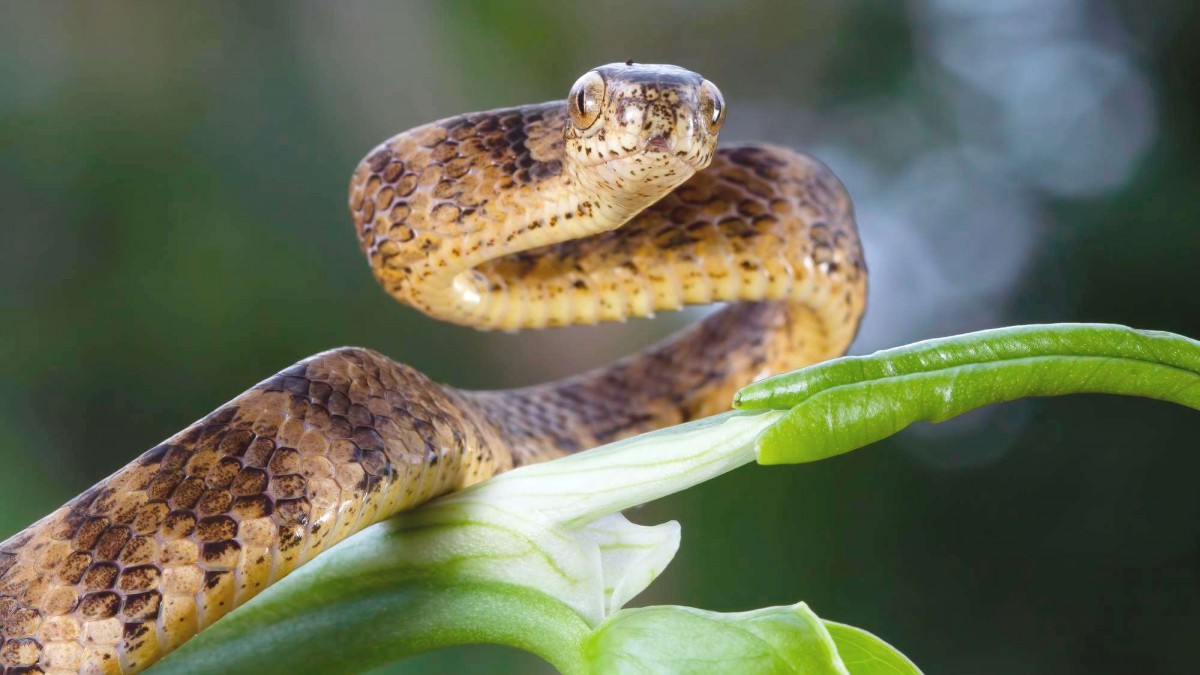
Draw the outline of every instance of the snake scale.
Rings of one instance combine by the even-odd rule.
[[[854,336],[865,304],[866,272],[847,192],[827,168],[806,156],[772,145],[715,146],[727,112],[719,90],[703,77],[678,67],[624,62],[592,69],[575,83],[566,100],[457,116],[405,131],[371,151],[353,174],[349,203],[361,245],[379,282],[391,295],[435,318],[483,329],[512,330],[625,319],[695,303],[731,303],[672,339],[598,370],[534,387],[502,391],[466,391],[444,386],[372,350],[344,347],[312,356],[265,380],[155,447],[53,513],[0,544],[0,673],[130,673],[142,670],[258,592],[354,532],[397,512],[511,469],[727,409],[734,391],[757,378],[842,354]]]

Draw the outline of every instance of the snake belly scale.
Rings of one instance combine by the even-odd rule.
[[[589,70],[562,101],[457,116],[402,132],[367,155],[351,179],[350,206],[361,245],[379,282],[392,296],[436,318],[483,329],[512,330],[625,319],[695,303],[728,302],[727,306],[662,344],[595,371],[525,389],[475,392],[444,386],[370,349],[342,348],[315,355],[270,377],[152,449],[46,517],[0,544],[0,673],[130,673],[140,671],[272,583],[349,535],[392,514],[510,469],[728,409],[734,391],[757,378],[840,355],[854,337],[865,303],[866,273],[849,198],[839,181],[817,161],[771,144],[716,148],[726,106],[714,84],[683,68],[626,63]]]

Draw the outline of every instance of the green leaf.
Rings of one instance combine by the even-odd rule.
[[[764,464],[809,462],[847,452],[889,436],[918,421],[940,422],[984,405],[1031,396],[1051,396],[1076,393],[1102,393],[1144,396],[1200,409],[1200,342],[1179,335],[1100,324],[1058,324],[1005,328],[928,341],[863,357],[846,357],[761,381],[738,392],[734,406],[741,409],[790,409],[784,419],[764,431],[755,442],[758,461]]]
[[[535,653],[566,674],[583,671],[577,648],[591,628],[571,607],[554,597],[522,585],[477,579],[459,573],[451,560],[443,569],[425,570],[406,561],[401,553],[414,546],[437,546],[438,536],[415,537],[391,520],[366,531],[321,556],[198,635],[149,671],[155,675],[211,673],[257,675],[286,675],[311,672],[327,674],[358,673],[425,651],[462,644],[491,643],[512,646]],[[479,558],[493,554],[494,539],[481,540]],[[498,555],[493,563],[502,568],[506,562]]]
[[[686,607],[664,606],[622,610],[597,629],[584,647],[584,657],[591,673],[788,673],[849,675],[826,626],[803,602],[789,607],[775,607],[740,613],[717,613]]]
[[[866,631],[847,625],[825,620],[824,623],[836,646],[846,668],[853,675],[921,675],[921,671],[906,657],[886,642]]]

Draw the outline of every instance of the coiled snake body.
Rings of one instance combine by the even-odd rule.
[[[0,673],[127,673],[139,671],[300,565],[354,532],[397,512],[512,468],[724,410],[736,389],[762,376],[840,355],[850,343],[864,307],[866,276],[848,195],[825,167],[787,149],[762,144],[715,149],[726,109],[716,86],[683,68],[626,63],[599,67],[580,78],[565,101],[463,115],[405,131],[368,154],[354,174],[349,201],[361,244],[381,285],[395,297],[437,318],[486,329],[517,329],[624,319],[694,303],[738,301],[664,343],[605,368],[556,382],[519,390],[476,392],[444,387],[372,350],[343,348],[315,355],[256,385],[0,545]]]

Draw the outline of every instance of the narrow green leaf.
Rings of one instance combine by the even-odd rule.
[[[1140,330],[1112,324],[1075,324],[1065,323],[1007,327],[924,341],[863,356],[844,357],[762,380],[746,387],[736,394],[734,407],[740,409],[789,409],[822,391],[844,385],[948,369],[957,366],[1024,359],[1032,357],[1072,356],[1101,357],[1151,363],[1200,374],[1200,341],[1167,332]],[[1200,401],[1200,393],[1192,393],[1191,402]]]
[[[764,380],[740,391],[734,406],[746,409],[790,409],[784,418],[761,433],[755,443],[760,464],[810,462],[853,450],[896,433],[916,421],[939,422],[985,405],[1030,396],[1052,396],[1077,393],[1106,393],[1149,397],[1200,409],[1200,342],[1169,333],[1136,330],[1120,326],[1085,324],[1059,324],[998,329],[924,342],[863,357],[846,357]]]

